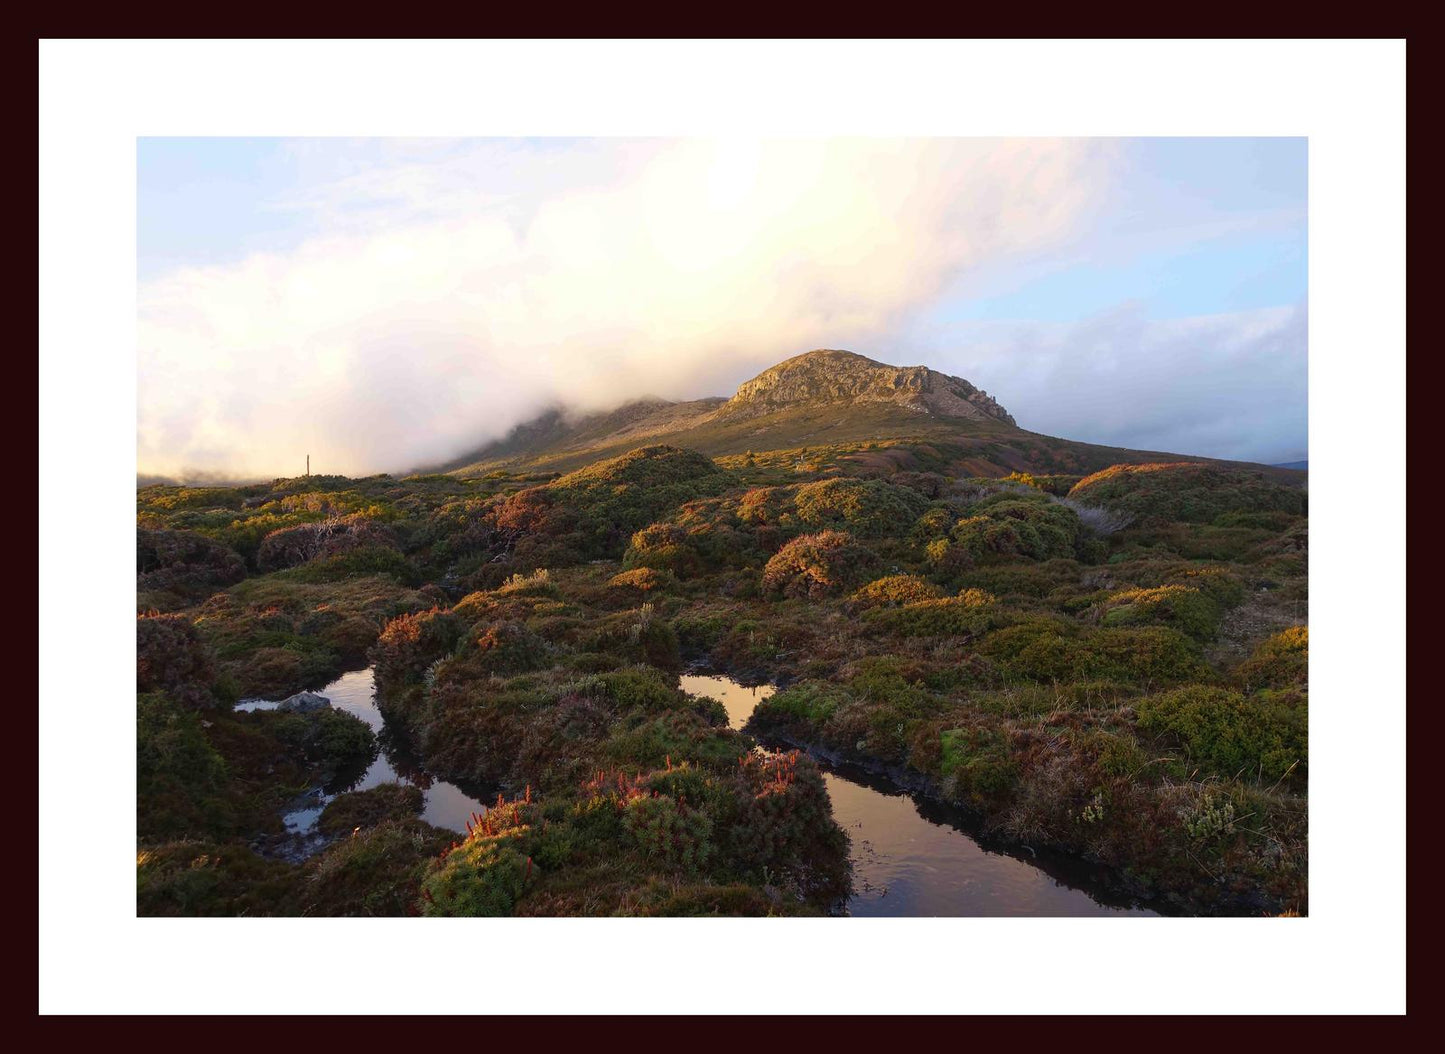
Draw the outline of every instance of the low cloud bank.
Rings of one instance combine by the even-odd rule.
[[[589,146],[566,181],[552,177],[547,194],[501,193],[484,178],[487,156],[450,157],[438,168],[411,162],[317,190],[284,205],[325,216],[327,232],[286,252],[259,254],[229,265],[180,270],[145,284],[140,291],[138,457],[144,475],[246,478],[299,473],[309,452],[314,471],[354,474],[403,470],[456,456],[557,402],[597,410],[643,394],[679,399],[731,392],[738,382],[784,357],[818,346],[845,347],[886,359],[906,321],[964,270],[1047,249],[1074,234],[1107,185],[1116,150],[1105,140],[807,140],[764,143],[689,141]],[[563,163],[554,152],[523,157],[515,146],[492,166],[529,165],[541,172]],[[987,385],[1010,407],[1028,405],[1001,380]]]

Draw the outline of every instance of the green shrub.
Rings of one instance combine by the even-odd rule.
[[[142,693],[165,691],[177,702],[193,709],[211,709],[220,706],[222,702],[212,688],[218,676],[213,655],[190,620],[177,614],[137,618],[137,692]]]
[[[900,605],[945,597],[944,590],[923,578],[908,574],[898,574],[879,578],[859,588],[849,597],[851,608],[859,610],[882,605]]]
[[[1132,779],[1146,770],[1152,759],[1133,734],[1124,730],[1109,731],[1098,729],[1083,734],[1076,739],[1076,746],[1085,754],[1093,757],[1096,770],[1103,776],[1117,778]]]
[[[1245,586],[1238,576],[1225,567],[1219,566],[1179,568],[1166,575],[1166,582],[1175,581],[1197,589],[1211,598],[1222,608],[1232,608],[1242,603],[1245,597]]]
[[[736,514],[740,522],[756,527],[766,526],[790,528],[797,525],[796,510],[793,499],[795,490],[785,487],[763,487],[750,490],[738,497]]]
[[[686,699],[659,670],[635,666],[630,668],[602,674],[596,677],[594,681],[599,694],[611,699],[621,708],[630,710],[659,711],[673,708],[683,703]]]
[[[522,622],[506,621],[488,625],[478,631],[474,629],[475,636],[474,649],[468,656],[472,668],[487,674],[515,674],[549,668],[559,659],[559,649]]]
[[[257,550],[257,566],[264,572],[290,568],[314,560],[352,553],[359,549],[398,548],[395,536],[387,527],[358,515],[332,517],[316,522],[303,523],[273,531],[267,534]]]
[[[1040,562],[1020,562],[973,567],[952,580],[958,585],[982,590],[995,595],[1005,602],[1016,604],[1036,599],[1046,599],[1062,587],[1075,588],[1079,580],[1081,565],[1073,559],[1058,559]]]
[[[702,696],[696,698],[693,709],[709,726],[722,728],[730,725],[730,716],[724,703],[710,697]]]
[[[843,690],[823,682],[805,681],[790,686],[759,702],[750,718],[749,726],[764,730],[795,725],[807,726],[814,730],[825,724],[848,698]]]
[[[616,656],[593,651],[575,653],[566,657],[565,662],[568,667],[584,673],[601,673],[616,670],[625,664],[624,660]]]
[[[387,783],[366,790],[341,794],[327,804],[318,820],[318,828],[326,834],[348,834],[358,827],[373,827],[387,820],[408,820],[420,814],[424,806],[424,792],[412,784]]]
[[[200,599],[245,577],[246,571],[244,560],[237,552],[198,533],[186,531],[137,529],[137,591],[169,591],[191,599]]]
[[[1168,625],[1198,640],[1210,640],[1216,635],[1221,615],[1219,606],[1212,597],[1196,588],[1180,585],[1167,585],[1146,589],[1125,590],[1111,595],[1106,602],[1102,623],[1106,626],[1134,626],[1156,624]]]
[[[975,505],[971,516],[957,521],[950,530],[949,539],[975,563],[1023,558],[1040,561],[1075,556],[1080,539],[1081,527],[1077,514],[1065,506],[1044,499],[1034,500],[1015,497],[1006,499],[987,499]]]
[[[642,661],[665,670],[679,670],[682,665],[680,645],[677,635],[670,623],[656,618],[647,618],[638,622],[634,642],[640,650]]]
[[[607,584],[609,589],[645,595],[664,589],[673,583],[673,577],[666,571],[659,571],[649,566],[643,566],[611,576]]]
[[[588,550],[601,555],[617,555],[633,533],[658,520],[687,501],[721,492],[731,480],[727,473],[709,458],[693,450],[661,445],[641,448],[570,473],[547,485],[550,498],[578,511]]]
[[[453,839],[453,834],[412,819],[387,819],[341,839],[307,864],[298,895],[305,914],[310,916],[395,917],[418,914],[418,899],[422,882],[434,861]]]
[[[703,810],[671,796],[639,796],[626,803],[623,825],[633,844],[649,861],[686,874],[696,874],[704,868],[713,852],[711,819]]]
[[[531,827],[526,815],[533,808],[519,803],[510,803],[491,810],[460,844],[450,850],[423,880],[421,888],[422,912],[429,916],[509,916],[529,884],[535,884],[541,876],[528,850]]]
[[[1278,689],[1304,686],[1308,676],[1308,628],[1303,625],[1286,629],[1268,638],[1257,647],[1250,659],[1241,664],[1234,672],[1234,678],[1247,693],[1270,688]]]
[[[1086,652],[1078,638],[1079,630],[1075,626],[1057,619],[1034,619],[1017,625],[996,630],[983,641],[980,651],[995,662],[1007,675],[1042,681],[1057,681],[1072,680],[1081,673]]]
[[[618,614],[597,622],[595,630],[583,640],[587,649],[612,654],[629,663],[644,663],[666,670],[681,669],[681,653],[678,635],[667,621],[658,617],[653,603],[645,603],[637,610]]]
[[[1012,472],[1004,481],[1011,482],[1034,488],[1044,493],[1061,497],[1067,495],[1069,491],[1082,477],[1071,475],[1037,475],[1021,472]]]
[[[244,493],[238,488],[218,487],[179,487],[157,485],[137,490],[138,504],[171,510],[198,509],[241,509]]]
[[[452,614],[434,609],[413,614],[404,614],[388,622],[370,652],[378,684],[397,685],[419,681],[427,668],[436,661],[452,653],[461,639],[464,629],[463,621]]]
[[[378,545],[366,545],[335,555],[320,557],[280,573],[293,580],[311,583],[322,583],[385,574],[406,585],[420,585],[421,578],[414,564],[397,549]]]
[[[137,763],[138,833],[142,838],[169,839],[191,835],[225,835],[233,832],[237,813],[230,800],[229,767],[204,733],[199,714],[178,705],[164,693],[148,693],[137,697]]]
[[[144,847],[137,852],[136,873],[137,878],[136,915],[143,917],[287,916],[299,913],[296,903],[296,868],[284,862],[262,858],[243,845],[181,840]]]
[[[927,500],[913,490],[894,486],[883,481],[836,478],[805,484],[796,491],[794,502],[798,522],[812,528],[831,527],[845,529],[856,536],[866,538],[896,536],[908,529],[927,507]]]
[[[561,591],[553,580],[550,571],[543,566],[529,573],[517,572],[508,577],[493,593],[498,597],[561,597]]]
[[[910,537],[914,542],[923,543],[946,536],[950,528],[960,517],[961,507],[949,502],[935,501],[920,515],[910,530]]]
[[[990,603],[978,601],[979,591],[969,590],[970,596],[949,597],[924,600],[897,607],[877,610],[866,615],[868,623],[888,633],[903,637],[967,636],[985,632],[999,621],[999,614]]]
[[[940,772],[943,776],[954,781],[957,795],[962,798],[986,798],[1006,794],[1018,780],[1018,768],[1010,755],[1006,738],[1002,734],[984,729],[950,729],[941,734]]]
[[[623,565],[628,568],[648,568],[673,574],[680,578],[687,578],[702,571],[702,559],[697,550],[690,544],[687,532],[677,525],[668,523],[655,523],[635,533],[623,557]]]
[[[794,888],[802,898],[817,902],[837,902],[851,891],[847,836],[834,821],[826,786],[813,760],[797,751],[763,757],[749,753],[741,757],[735,771],[736,789],[731,798],[734,808],[720,823],[719,838],[724,858],[753,879],[772,878]]]
[[[1102,628],[1088,635],[1085,642],[1087,653],[1081,674],[1085,677],[1150,685],[1174,684],[1186,681],[1207,679],[1211,676],[1194,643],[1174,629],[1162,625],[1133,628]]]
[[[1057,619],[1034,619],[990,633],[979,649],[1007,675],[1030,680],[1056,682],[1097,679],[1148,684],[1172,684],[1204,676],[1205,670],[1196,647],[1183,635],[1168,627],[1104,628],[1087,633],[1079,627]]]
[[[1292,515],[1304,515],[1307,501],[1305,490],[1272,482],[1261,472],[1221,465],[1188,462],[1163,464],[1117,465],[1082,479],[1068,492],[1070,497],[1134,516],[1139,523],[1159,523],[1173,521],[1205,524],[1218,521],[1223,514],[1283,512]]]
[[[1227,528],[1231,527],[1261,529],[1273,532],[1282,532],[1292,526],[1298,518],[1295,513],[1284,511],[1231,511],[1219,515],[1213,521],[1213,526]]]
[[[789,724],[804,724],[815,727],[822,726],[848,698],[844,691],[821,681],[803,681],[788,686],[764,699],[754,708],[750,723],[763,728],[785,726]]]
[[[272,733],[297,752],[307,763],[319,768],[326,784],[346,783],[360,776],[377,755],[379,748],[375,735],[368,724],[352,714],[330,707],[307,713],[264,713],[257,715]]]
[[[1307,704],[1302,695],[1262,693],[1249,697],[1224,689],[1195,685],[1140,700],[1136,707],[1139,728],[1180,747],[1187,762],[1226,779],[1239,776],[1271,783],[1289,774],[1302,781],[1307,769]]]

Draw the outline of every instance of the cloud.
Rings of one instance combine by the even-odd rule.
[[[1076,231],[1105,186],[1117,151],[1107,140],[860,140],[753,141],[661,140],[558,146],[484,143],[435,157],[424,152],[278,200],[273,207],[305,213],[322,232],[287,251],[254,255],[233,264],[180,269],[140,288],[138,455],[143,473],[292,474],[310,452],[314,469],[352,474],[402,470],[452,457],[558,401],[593,409],[645,394],[676,398],[729,393],[738,382],[787,355],[823,345],[883,353],[903,322],[962,273],[1060,243]]]
[[[1307,309],[1300,305],[1179,319],[1152,320],[1131,304],[1077,323],[966,323],[914,335],[911,347],[942,369],[962,373],[991,392],[1030,431],[1124,447],[1271,463],[1304,458],[1307,448]]]

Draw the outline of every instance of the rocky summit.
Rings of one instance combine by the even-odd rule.
[[[945,418],[999,422],[1013,426],[1017,422],[995,399],[966,380],[921,366],[901,367],[887,365],[858,354],[841,350],[821,349],[790,358],[742,384],[733,398],[717,410],[717,419],[758,416],[803,405],[891,403]]]

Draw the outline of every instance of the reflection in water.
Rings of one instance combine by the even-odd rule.
[[[724,676],[683,675],[680,679],[682,689],[691,694],[714,699],[722,703],[727,711],[730,728],[741,729],[751,715],[757,704],[773,695],[776,690],[775,686],[767,684],[750,687]]]
[[[1029,861],[985,849],[952,822],[951,809],[931,803],[921,803],[885,782],[853,769],[822,765],[836,820],[851,836],[855,891],[846,908],[854,916],[1030,916],[1153,915],[1152,910],[1108,906],[1084,890],[1065,885]],[[774,686],[746,687],[727,677],[688,675],[681,679],[685,691],[718,700],[726,707],[731,727],[741,728],[757,703],[774,693]]]
[[[377,758],[359,779],[337,791],[368,789],[384,783],[402,782],[416,785],[424,791],[425,803],[420,819],[439,827],[463,833],[472,813],[485,814],[487,807],[478,799],[469,795],[453,784],[438,780],[423,771],[388,728],[376,704],[372,668],[346,673],[319,691],[333,706],[365,721],[378,736],[381,750]],[[330,796],[318,793],[285,815],[288,830],[301,834],[311,832]],[[236,710],[274,709],[277,703],[248,700],[237,705]]]

